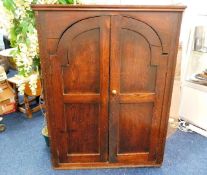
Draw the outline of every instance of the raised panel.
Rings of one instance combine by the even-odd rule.
[[[63,67],[63,75],[64,89],[64,93],[98,93],[100,90],[100,49],[99,45],[100,41],[100,35],[99,28],[97,28],[87,31],[86,31],[73,38],[70,44],[69,43],[68,54],[68,61],[69,65]]]
[[[91,153],[99,153],[99,134],[100,136],[99,127],[99,104],[71,104],[69,105],[65,105],[65,112],[64,114],[66,118],[67,123],[68,141],[68,154],[78,154],[82,153],[86,154]]]
[[[57,102],[54,111],[54,115],[58,122],[58,126],[57,131],[61,137],[57,136],[58,144],[58,158],[63,163],[78,163],[101,162],[106,161],[108,156],[108,103],[108,84],[106,83],[109,78],[109,28],[110,18],[107,16],[101,16],[99,17],[93,17],[76,22],[74,25],[68,27],[63,33],[58,43],[56,56],[52,56],[52,79],[54,80],[56,96],[55,102]]]
[[[150,131],[152,119],[153,103],[142,103],[140,104],[121,104],[120,106],[119,127],[118,150],[118,154],[128,153],[147,152],[149,151],[150,135]]]
[[[156,76],[156,67],[151,65],[151,53],[150,46],[146,39],[140,34],[137,32],[127,29],[122,29],[121,32],[121,41],[120,45],[121,55],[120,79],[120,92],[123,93],[144,92],[153,92],[155,88]]]

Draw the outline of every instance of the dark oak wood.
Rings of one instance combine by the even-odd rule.
[[[111,136],[109,142],[110,143],[109,154],[112,162],[130,162],[130,160],[134,162],[140,162],[140,158],[147,160],[151,159],[156,160],[156,148],[158,144],[156,140],[158,136],[157,128],[159,128],[158,124],[160,120],[163,95],[164,93],[164,89],[167,61],[166,55],[162,56],[161,42],[155,31],[143,22],[129,17],[113,16],[112,19],[111,34],[112,46],[111,58],[110,69],[111,67],[110,87],[111,91],[116,88],[118,94],[110,96],[111,105],[110,106],[110,118],[112,126],[110,128],[109,132]],[[124,102],[120,100],[124,95],[125,99],[131,99]],[[146,156],[143,158],[143,152],[147,152]],[[136,95],[136,93],[142,93],[142,96]],[[153,92],[153,102],[151,95]],[[145,95],[145,100],[141,97]]]
[[[160,166],[163,160],[164,149],[174,72],[182,13],[185,7],[181,6],[98,6],[84,5],[80,6],[48,5],[35,5],[31,7],[36,11],[37,26],[40,48],[41,64],[49,130],[51,141],[52,162],[54,167],[58,169],[109,167]]]
[[[53,11],[62,10],[80,11],[84,10],[89,11],[95,10],[93,11],[112,11],[110,10],[119,11],[165,11],[170,12],[170,11],[174,12],[177,11],[181,11],[181,12],[186,8],[185,6],[169,5],[32,5],[32,9],[34,10],[38,10],[38,11],[42,10],[46,11],[50,11],[55,10]]]
[[[55,58],[53,58],[54,63],[51,68],[53,80],[61,80],[58,85],[54,85],[55,96],[59,98],[54,106],[55,110],[54,112],[56,118],[60,124],[57,127],[59,133],[56,138],[60,144],[57,149],[59,153],[59,162],[65,163],[68,162],[92,162],[107,161],[108,153],[108,90],[108,83],[104,82],[108,80],[109,72],[109,16],[102,16],[86,19],[75,24],[66,30],[62,36],[58,44],[57,53]]]

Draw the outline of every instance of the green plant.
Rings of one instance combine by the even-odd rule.
[[[9,29],[9,38],[11,42],[12,47],[16,48],[12,53],[17,65],[18,69],[18,75],[22,80],[19,85],[19,91],[23,93],[24,92],[25,82],[29,82],[31,90],[35,95],[36,89],[36,84],[39,74],[40,65],[39,52],[38,45],[37,32],[35,28],[35,17],[33,12],[30,6],[32,4],[70,4],[74,3],[74,0],[3,0],[3,4],[5,13],[7,16],[9,24],[10,22]]]

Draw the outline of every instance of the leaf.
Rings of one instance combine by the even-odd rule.
[[[26,76],[24,75],[26,74],[24,69],[20,69],[19,67],[18,72],[18,74],[22,76]]]
[[[58,3],[63,4],[73,4],[74,0],[58,0]]]
[[[63,4],[67,4],[66,0],[58,0],[58,3]]]
[[[38,71],[40,67],[40,61],[39,57],[35,56],[33,60],[33,65],[34,69],[38,69],[35,71]]]
[[[27,37],[26,40],[26,45],[28,45],[29,46],[31,42],[30,41]]]
[[[13,0],[3,0],[3,4],[5,8],[9,11],[12,11],[14,14],[15,10],[15,4]]]
[[[17,37],[15,29],[15,27],[13,27],[12,29],[11,27],[10,34],[10,39],[11,45],[12,47],[16,47],[16,41]]]
[[[74,2],[74,0],[67,0],[68,2],[68,4],[73,4]]]
[[[34,31],[34,26],[31,24],[29,24],[28,28],[28,32],[31,33]]]

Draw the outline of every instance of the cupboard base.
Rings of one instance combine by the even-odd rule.
[[[53,168],[57,170],[66,170],[83,169],[97,169],[116,168],[136,168],[141,167],[139,168],[148,167],[161,167],[162,163],[150,162],[144,162],[139,164],[135,164],[131,163],[132,164],[120,163],[113,163],[106,162],[102,163],[60,163],[57,165],[53,165]]]

